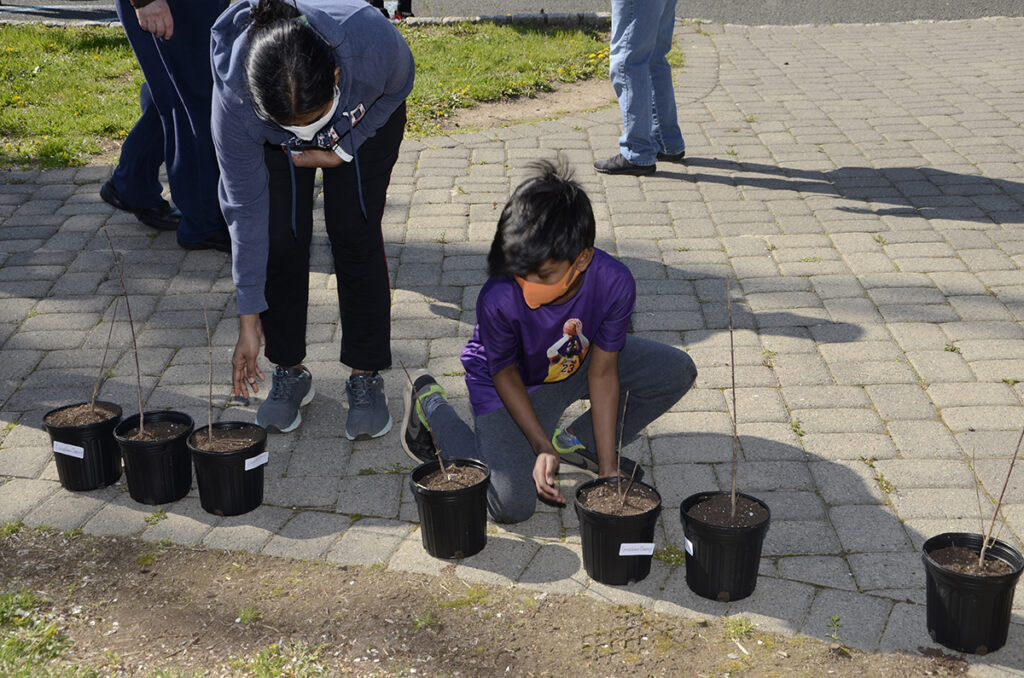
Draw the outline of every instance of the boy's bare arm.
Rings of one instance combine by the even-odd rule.
[[[555,488],[555,478],[559,465],[559,457],[539,420],[533,407],[516,365],[512,364],[492,376],[496,390],[513,419],[523,432],[537,457],[533,472],[533,476],[538,493],[544,498],[565,505],[567,499]]]
[[[596,443],[599,471],[599,477],[613,477],[618,475],[618,471],[615,448],[620,385],[617,366],[618,352],[608,352],[595,345],[591,349],[587,376],[590,396],[594,438]]]

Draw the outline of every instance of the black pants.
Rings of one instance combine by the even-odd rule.
[[[381,370],[391,366],[390,335],[390,288],[381,225],[387,190],[404,132],[407,111],[403,103],[380,129],[358,149],[357,157],[366,217],[361,212],[355,161],[322,170],[326,230],[330,240],[337,282],[342,333],[340,361],[349,367],[362,370]],[[266,145],[264,158],[269,171],[269,251],[265,295],[269,308],[261,314],[266,356],[273,364],[289,366],[300,364],[305,359],[310,253],[312,235],[315,168],[294,168],[296,195],[294,234],[292,228],[291,181],[288,158],[280,146]]]

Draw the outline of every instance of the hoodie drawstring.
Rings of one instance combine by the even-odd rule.
[[[295,167],[289,150],[285,148],[286,153],[288,160],[291,188],[291,225],[293,237],[297,237],[296,198],[296,190]],[[357,193],[360,207],[364,220],[368,218],[365,206],[362,188],[361,173],[358,158],[358,151],[353,144],[352,161],[355,168],[357,183]],[[349,133],[352,134],[353,130],[353,125],[349,113],[343,111],[343,116],[349,121],[350,125]]]

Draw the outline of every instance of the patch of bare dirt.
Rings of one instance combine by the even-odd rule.
[[[635,606],[606,605],[585,597],[543,594],[514,587],[487,586],[458,581],[450,564],[441,577],[389,572],[380,567],[363,568],[144,543],[137,540],[64,536],[53,532],[24,529],[0,540],[0,591],[34,590],[47,601],[47,612],[73,642],[66,661],[118,676],[153,676],[158,669],[172,675],[248,676],[247,669],[228,660],[301,642],[312,648],[322,672],[285,675],[424,676],[619,676],[824,675],[854,678],[869,676],[962,675],[968,666],[962,659],[934,651],[929,657],[832,651],[824,643],[804,637],[786,637],[754,630],[734,640],[723,621],[698,622],[655,613]]]
[[[618,104],[609,79],[591,79],[572,83],[555,83],[556,88],[553,92],[540,93],[533,97],[520,97],[495,102],[479,104],[472,108],[460,109],[441,123],[441,130],[446,133],[494,128],[512,124],[590,111]]]

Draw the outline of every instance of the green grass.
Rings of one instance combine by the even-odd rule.
[[[56,624],[47,622],[45,615],[41,610],[43,603],[35,594],[29,591],[0,593],[0,674],[8,678],[64,677],[79,676],[85,678],[99,675],[90,669],[73,668],[62,660],[71,643]]]
[[[139,115],[138,95],[144,78],[120,27],[50,27],[32,24],[0,26],[0,168],[77,166],[123,139]],[[485,23],[442,26],[400,26],[417,63],[416,85],[408,100],[408,136],[415,137],[439,133],[442,120],[459,108],[515,96],[529,96],[552,89],[555,82],[571,82],[592,77],[607,77],[608,63],[607,34],[577,29],[508,26]],[[669,54],[674,63],[679,63],[681,54]]]
[[[246,658],[232,661],[230,666],[254,678],[278,678],[284,676],[291,676],[309,678],[327,675],[326,671],[319,662],[321,655],[326,652],[326,647],[311,647],[301,643],[280,645],[272,644],[268,648]]]
[[[33,24],[0,26],[0,167],[35,165],[46,167],[78,166],[85,163],[89,156],[102,151],[101,140],[122,140],[139,114],[138,96],[143,77],[122,30],[105,27],[49,27]]]
[[[407,131],[414,136],[428,134],[439,129],[441,120],[458,108],[505,97],[528,96],[551,90],[553,82],[572,82],[596,76],[606,76],[608,69],[607,38],[600,33],[575,29],[504,26],[487,23],[472,24],[467,23],[448,26],[402,26],[401,30],[414,55],[417,70],[415,87],[408,101],[409,120]]]

